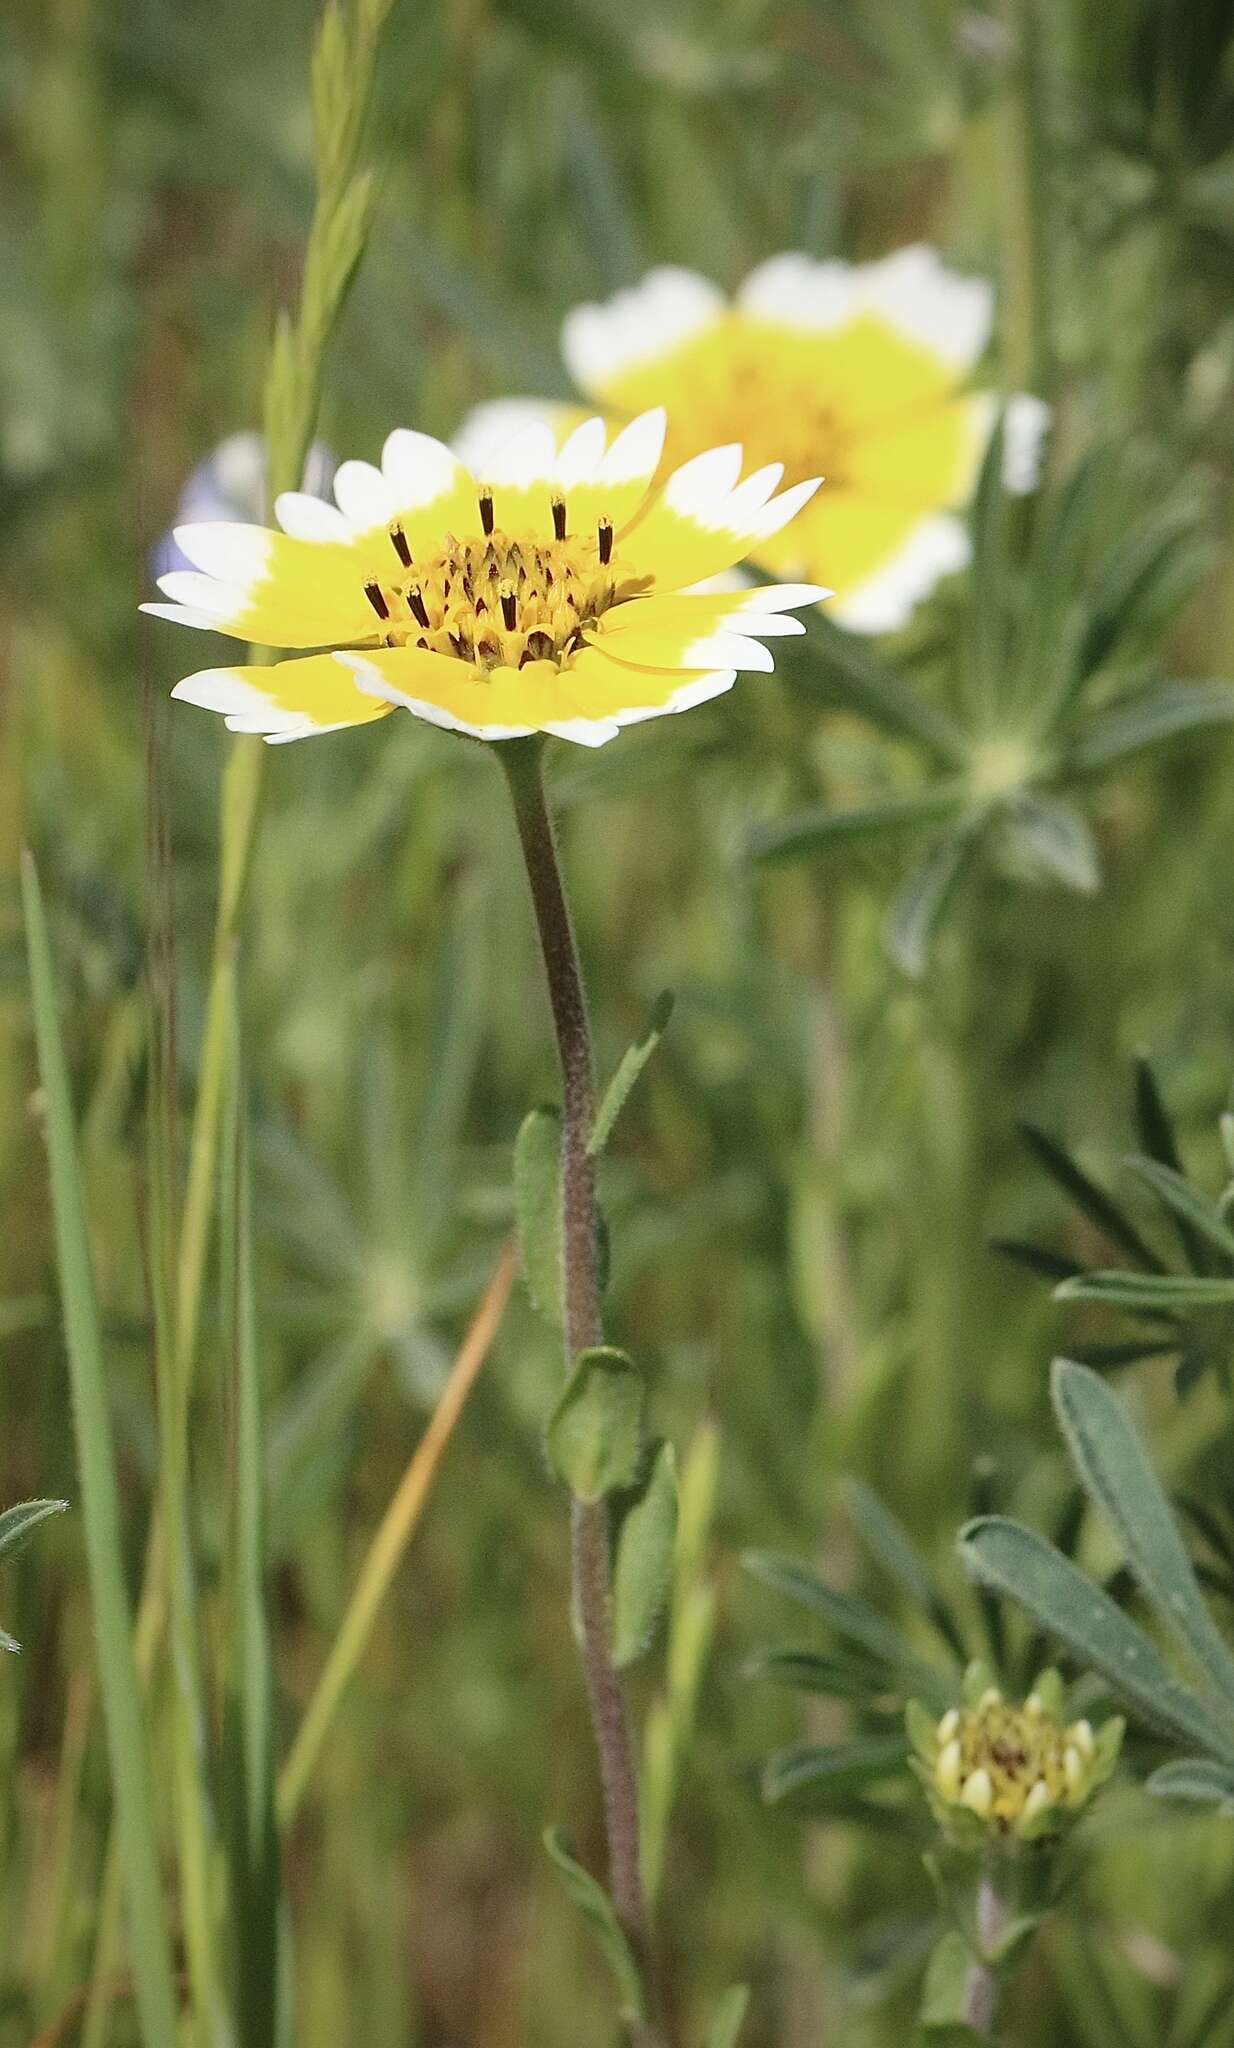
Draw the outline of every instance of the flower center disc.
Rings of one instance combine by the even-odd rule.
[[[600,545],[568,538],[539,539],[514,537],[497,528],[478,539],[457,540],[450,534],[441,553],[414,565],[402,533],[396,526],[390,535],[406,574],[399,582],[367,582],[366,594],[383,627],[386,645],[417,645],[488,670],[546,660],[561,665],[582,646],[584,633],[622,596],[634,595],[640,584],[622,577],[617,564],[603,560],[606,528],[601,529]]]

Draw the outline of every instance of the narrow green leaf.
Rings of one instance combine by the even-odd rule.
[[[737,2048],[737,2043],[749,2008],[750,1994],[747,1985],[733,1986],[723,1994],[714,2011],[706,2035],[705,2048]]]
[[[1100,1588],[1035,1532],[999,1516],[969,1522],[958,1535],[960,1554],[977,1580],[1017,1601],[1085,1667],[1106,1678],[1116,1693],[1150,1724],[1233,1759],[1234,1748],[1201,1701],[1174,1678],[1151,1641]]]
[[[1141,1056],[1135,1061],[1135,1119],[1143,1151],[1149,1157],[1178,1174],[1183,1170],[1172,1123],[1148,1058]],[[1209,1261],[1200,1236],[1185,1217],[1172,1211],[1172,1222],[1188,1263],[1198,1272],[1207,1271]]]
[[[40,885],[32,857],[23,855],[22,882],[34,1017],[45,1112],[57,1254],[68,1355],[85,1536],[104,1715],[128,1899],[130,1943],[138,2009],[146,2048],[174,2048],[179,2037],[178,2012],[154,1818],[153,1788],[135,1666],[111,1416],[81,1183],[67,1065],[59,1025],[53,964]]]
[[[49,1518],[67,1511],[70,1503],[61,1499],[39,1499],[16,1505],[0,1514],[0,1556],[19,1548],[38,1525]]]
[[[66,1511],[69,1504],[62,1500],[39,1500],[20,1504],[0,1514],[0,1556],[11,1550],[18,1549],[36,1526],[50,1516]],[[13,1654],[20,1654],[21,1644],[4,1629],[0,1627],[0,1649]]]
[[[869,1485],[852,1474],[842,1483],[845,1496],[866,1546],[912,1602],[932,1622],[959,1662],[967,1662],[967,1651],[955,1621],[930,1570],[904,1526]]]
[[[654,1452],[644,1489],[624,1515],[618,1532],[613,1579],[613,1654],[618,1668],[625,1668],[648,1650],[662,1616],[673,1568],[678,1509],[678,1496],[675,1453],[672,1444],[662,1441]]]
[[[891,906],[884,931],[884,944],[891,959],[906,975],[918,979],[925,971],[931,942],[976,848],[976,833],[972,820],[960,824],[939,841],[907,880]]]
[[[1227,1305],[1234,1302],[1234,1277],[1161,1274],[1140,1275],[1114,1270],[1103,1270],[1078,1274],[1059,1283],[1054,1291],[1056,1300],[1080,1300],[1098,1302],[1127,1310],[1151,1310],[1179,1314],[1206,1307]]]
[[[864,842],[919,831],[957,816],[967,798],[964,784],[951,781],[936,787],[839,811],[815,808],[753,827],[746,841],[746,857],[766,865],[810,856]]]
[[[1234,1818],[1234,1768],[1203,1758],[1173,1760],[1155,1770],[1146,1781],[1146,1789],[1152,1795],[1163,1799],[1216,1806],[1222,1818]]]
[[[1212,1622],[1169,1505],[1145,1448],[1122,1403],[1094,1371],[1060,1358],[1053,1367],[1052,1389],[1055,1408],[1079,1476],[1119,1537],[1125,1555],[1164,1626],[1189,1653],[1212,1687],[1231,1728],[1230,1741],[1234,1746],[1234,1657]]]
[[[808,639],[802,643],[803,659],[793,659],[789,669],[790,685],[801,685],[814,696],[859,712],[881,729],[920,744],[936,762],[955,768],[963,762],[969,749],[966,736],[958,725],[873,652],[867,638],[849,632],[819,612],[811,617]]]
[[[856,1644],[906,1688],[931,1703],[938,1702],[940,1714],[950,1704],[954,1686],[947,1673],[926,1662],[912,1648],[905,1637],[871,1605],[858,1596],[830,1588],[817,1574],[794,1559],[769,1552],[749,1551],[743,1558],[744,1567],[774,1590],[796,1602],[829,1624],[842,1639]]]
[[[1100,771],[1134,753],[1176,737],[1230,723],[1234,718],[1234,688],[1222,682],[1196,683],[1165,681],[1120,698],[1086,721],[1068,755],[1067,766],[1079,773]]]
[[[1068,1279],[1080,1273],[1084,1270],[1074,1259],[1053,1249],[1022,1240],[998,1238],[990,1241],[991,1249],[1014,1261],[1029,1270],[1052,1281]]]
[[[1142,613],[1152,603],[1157,586],[1168,576],[1181,551],[1192,552],[1199,525],[1196,508],[1189,504],[1170,508],[1157,517],[1132,529],[1118,544],[1092,583],[1088,604],[1089,623],[1079,656],[1079,676],[1086,677],[1104,665],[1120,642],[1144,623]]]
[[[654,1004],[646,1035],[625,1052],[602,1098],[587,1148],[594,1157],[604,1150],[619,1115],[642,1071],[654,1052],[670,1020],[674,1003],[672,991],[663,991]]]
[[[846,1654],[832,1654],[791,1647],[760,1652],[746,1661],[742,1674],[751,1681],[768,1681],[791,1689],[863,1702],[885,1687],[886,1675],[884,1668]]]
[[[1174,1220],[1183,1222],[1194,1232],[1203,1237],[1229,1261],[1234,1261],[1234,1234],[1222,1221],[1214,1205],[1178,1171],[1155,1160],[1133,1154],[1124,1162],[1161,1200]]]
[[[1007,594],[1010,529],[1009,499],[1003,483],[1006,413],[1000,412],[987,444],[973,496],[970,521],[974,550],[968,583],[966,679],[970,704],[979,716],[987,715],[1004,694],[1009,672]]]
[[[627,1355],[607,1346],[582,1352],[546,1428],[546,1447],[551,1465],[578,1500],[591,1504],[634,1483],[642,1452],[642,1422],[645,1394],[643,1378]]]
[[[616,1981],[622,2018],[630,2025],[640,2025],[646,2018],[645,1996],[638,1966],[607,1892],[572,1855],[565,1837],[560,1830],[547,1829],[543,1838],[548,1855],[561,1875],[568,1894],[591,1928]]]
[[[514,1189],[523,1274],[533,1305],[550,1323],[561,1326],[561,1202],[560,1185],[561,1117],[556,1109],[543,1107],[530,1111],[519,1131],[514,1150]]]
[[[1112,1197],[1092,1180],[1068,1153],[1045,1132],[1029,1122],[1021,1120],[1016,1124],[1020,1135],[1043,1169],[1096,1227],[1151,1273],[1163,1271],[1162,1262]]]
[[[906,1734],[900,1733],[865,1737],[832,1745],[808,1745],[785,1750],[769,1758],[762,1773],[763,1798],[772,1805],[790,1796],[808,1790],[820,1800],[846,1795],[893,1772],[905,1763],[910,1749]]]

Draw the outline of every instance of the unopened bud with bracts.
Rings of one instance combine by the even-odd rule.
[[[1115,1769],[1125,1727],[1120,1717],[1109,1718],[1095,1733],[1088,1719],[1065,1721],[1063,1685],[1056,1671],[1044,1671],[1023,1703],[1008,1702],[986,1668],[974,1664],[965,1675],[963,1701],[937,1721],[918,1701],[909,1702],[906,1725],[915,1754],[913,1765],[940,1826],[962,1847],[989,1847],[992,1842],[1027,1843],[1057,1835]]]

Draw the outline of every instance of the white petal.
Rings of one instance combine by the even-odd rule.
[[[964,569],[971,556],[971,543],[966,526],[955,517],[945,514],[927,518],[918,525],[892,560],[853,591],[831,604],[831,615],[852,631],[867,633],[896,631],[906,624],[916,604],[929,593],[943,576]]]
[[[1031,394],[1015,394],[1006,405],[1003,474],[1004,487],[1015,494],[1026,494],[1034,490],[1039,482],[1045,437],[1052,421],[1052,409],[1046,402]]]
[[[247,599],[244,591],[197,571],[170,571],[158,579],[158,588],[173,602],[217,619],[231,618],[244,609]]]
[[[858,305],[881,316],[910,340],[928,348],[957,370],[969,370],[986,348],[994,319],[995,290],[988,280],[962,277],[944,266],[934,248],[917,243],[875,264],[862,266],[855,279]]]
[[[753,538],[764,539],[781,530],[813,496],[822,482],[821,477],[803,481],[782,492],[770,501],[752,523],[751,530]]]
[[[590,747],[598,747],[619,735],[619,725],[611,720],[589,720],[580,718],[546,724],[542,729],[547,733],[559,738]]]
[[[361,530],[388,523],[399,508],[397,494],[381,471],[366,462],[351,460],[341,464],[334,481],[334,494],[340,510]]]
[[[137,607],[143,613],[202,630],[217,630],[217,616],[191,607],[173,603],[163,604],[152,602],[144,602]]]
[[[482,481],[495,488],[523,489],[553,479],[556,462],[556,440],[551,428],[544,421],[532,421],[494,452]]]
[[[228,730],[257,734],[281,734],[287,737],[299,737],[319,729],[301,713],[280,708],[231,670],[223,668],[201,671],[187,677],[176,684],[171,693],[174,698],[224,715]]]
[[[271,552],[271,537],[265,528],[223,521],[177,526],[172,536],[184,556],[200,570],[250,588],[265,575]]]
[[[717,318],[725,308],[724,296],[711,282],[683,268],[661,267],[648,272],[639,285],[618,293],[606,303],[580,306],[568,313],[562,327],[562,349],[568,368],[582,390],[600,392],[616,376],[635,364],[651,361],[666,354]]]
[[[385,440],[382,457],[382,471],[394,502],[392,512],[409,513],[433,502],[451,490],[458,480],[461,457],[436,438],[413,430],[395,429]]]
[[[815,604],[833,594],[828,588],[809,582],[755,585],[743,593],[734,608],[735,614],[745,612],[770,615],[782,611],[789,611],[798,607]]]
[[[728,499],[741,472],[743,453],[740,444],[735,443],[708,450],[684,463],[670,476],[664,488],[664,501],[675,511],[708,529],[727,527],[730,523],[728,516]]]
[[[294,538],[312,542],[349,542],[353,536],[353,524],[335,507],[305,492],[283,492],[275,501],[275,514],[284,532]]]
[[[667,415],[663,407],[657,407],[638,416],[616,436],[600,464],[598,481],[606,485],[615,486],[644,477],[650,478],[660,463],[667,426]]]
[[[744,311],[761,318],[808,331],[824,331],[835,328],[854,315],[855,279],[860,273],[843,261],[820,263],[802,254],[790,252],[768,259],[748,277],[738,293],[738,303]]]
[[[580,484],[592,482],[604,457],[607,435],[604,420],[594,416],[580,424],[566,439],[557,455],[555,481],[564,492]]]
[[[732,492],[725,510],[725,523],[738,531],[742,530],[762,512],[783,474],[783,464],[776,462],[753,472]]]
[[[806,630],[804,623],[792,615],[762,614],[752,614],[738,611],[729,622],[740,626],[744,634],[766,638],[795,636],[804,634]]]
[[[534,421],[542,421],[554,428],[558,418],[570,410],[564,406],[532,398],[511,398],[484,402],[468,412],[453,440],[453,450],[474,476],[486,475],[490,459],[515,434]],[[408,435],[407,439],[422,439],[426,437]],[[388,460],[384,466],[390,472]],[[391,441],[401,438],[396,434]]]
[[[769,649],[756,639],[721,631],[701,638],[688,645],[682,652],[680,663],[683,668],[700,669],[729,667],[733,669],[771,673],[774,669],[774,659]]]

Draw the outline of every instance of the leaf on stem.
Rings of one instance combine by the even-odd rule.
[[[673,992],[665,990],[655,1001],[644,1037],[626,1050],[601,1100],[587,1149],[593,1157],[604,1150],[617,1120],[643,1069],[654,1052],[670,1020],[674,1004]]]
[[[599,1347],[582,1352],[546,1428],[546,1446],[549,1462],[577,1499],[591,1505],[634,1483],[643,1449],[642,1423],[645,1393],[642,1376],[627,1355],[610,1347]]]
[[[630,2025],[642,2024],[646,2015],[645,1995],[638,1967],[629,1943],[619,1923],[609,1894],[572,1855],[565,1837],[559,1829],[547,1829],[543,1837],[546,1851],[560,1874],[569,1895],[591,1928],[617,1983],[622,2018]]]
[[[514,1149],[514,1190],[523,1275],[534,1308],[552,1324],[561,1327],[561,1201],[560,1186],[561,1116],[556,1108],[542,1107],[530,1111],[519,1130]]]
[[[675,1452],[671,1443],[663,1440],[654,1451],[644,1488],[623,1517],[617,1538],[613,1580],[613,1651],[615,1664],[622,1669],[637,1660],[650,1646],[663,1612],[672,1572],[678,1513],[678,1496]]]

